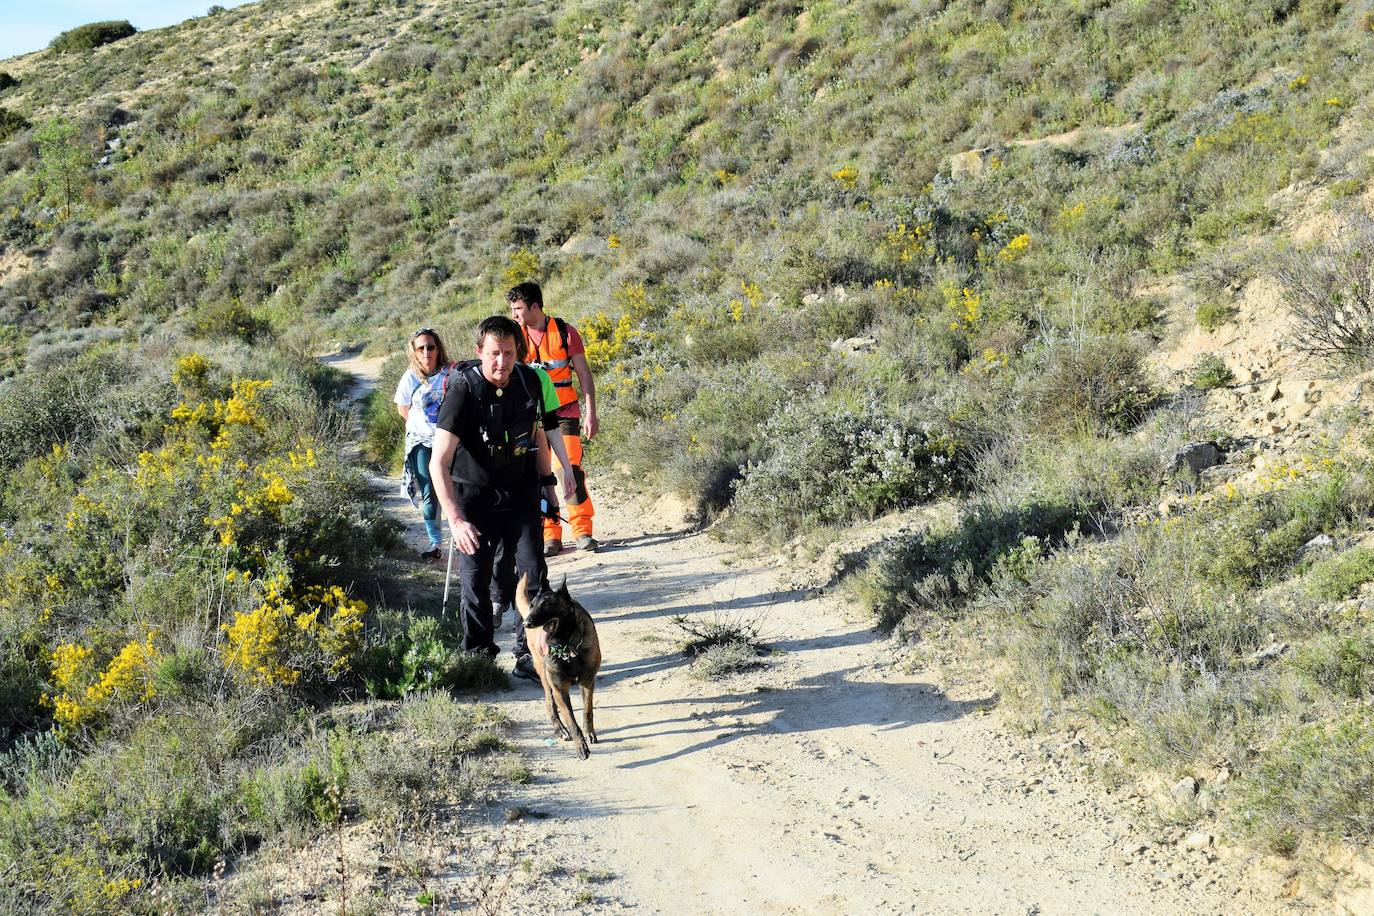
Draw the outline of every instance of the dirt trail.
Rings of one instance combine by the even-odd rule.
[[[575,907],[581,912],[714,913],[1260,913],[1277,911],[1271,895],[1247,887],[1239,865],[1156,840],[1155,832],[1137,828],[1087,773],[1088,750],[1053,748],[1008,733],[989,690],[977,684],[940,684],[895,666],[891,647],[836,597],[782,588],[778,571],[734,560],[731,548],[702,533],[673,529],[591,471],[601,552],[566,554],[551,561],[551,579],[563,578],[597,621],[605,658],[596,694],[599,743],[585,763],[551,737],[538,686],[520,680],[509,694],[489,698],[517,723],[516,741],[530,758],[536,778],[509,802],[533,812],[518,824],[526,845],[585,881]],[[671,643],[673,616],[718,613],[760,615],[773,655],[760,670],[713,683],[694,680]],[[567,910],[566,894],[541,894],[537,879],[504,903],[510,913]],[[399,513],[420,542],[417,514],[406,505]],[[365,375],[376,363],[349,360],[335,365]],[[1067,755],[1081,754],[1082,767],[1056,765]],[[510,620],[497,637],[509,649]]]

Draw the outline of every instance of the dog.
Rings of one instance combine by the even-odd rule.
[[[583,760],[590,756],[589,744],[597,743],[593,713],[593,695],[595,680],[601,661],[601,651],[595,624],[587,610],[571,597],[566,586],[566,576],[557,590],[544,587],[532,594],[527,593],[528,575],[521,577],[516,590],[516,606],[526,628],[531,657],[544,690],[546,711],[558,738],[574,741],[575,750]],[[574,682],[579,685],[583,702],[583,727],[579,730],[570,705],[569,691]]]

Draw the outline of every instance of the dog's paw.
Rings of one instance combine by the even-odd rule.
[[[578,755],[582,759],[588,759],[590,755],[590,749],[586,740],[578,741],[577,748]]]
[[[592,744],[598,743],[598,738],[594,732],[588,732],[587,735],[587,741]]]

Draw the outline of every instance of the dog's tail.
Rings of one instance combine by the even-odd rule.
[[[529,575],[526,573],[521,575],[517,583],[515,594],[515,605],[522,621],[527,620],[531,611],[530,601],[527,590]]]

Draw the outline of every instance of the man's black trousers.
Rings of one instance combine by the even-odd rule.
[[[478,550],[472,555],[458,554],[464,636],[463,648],[467,651],[482,651],[496,655],[493,628],[492,584],[498,549],[515,560],[515,579],[528,574],[532,583],[542,583],[547,575],[542,550],[542,527],[538,511],[531,506],[497,509],[474,506],[463,506],[464,515],[480,534]],[[523,629],[516,620],[515,625],[518,632]]]

